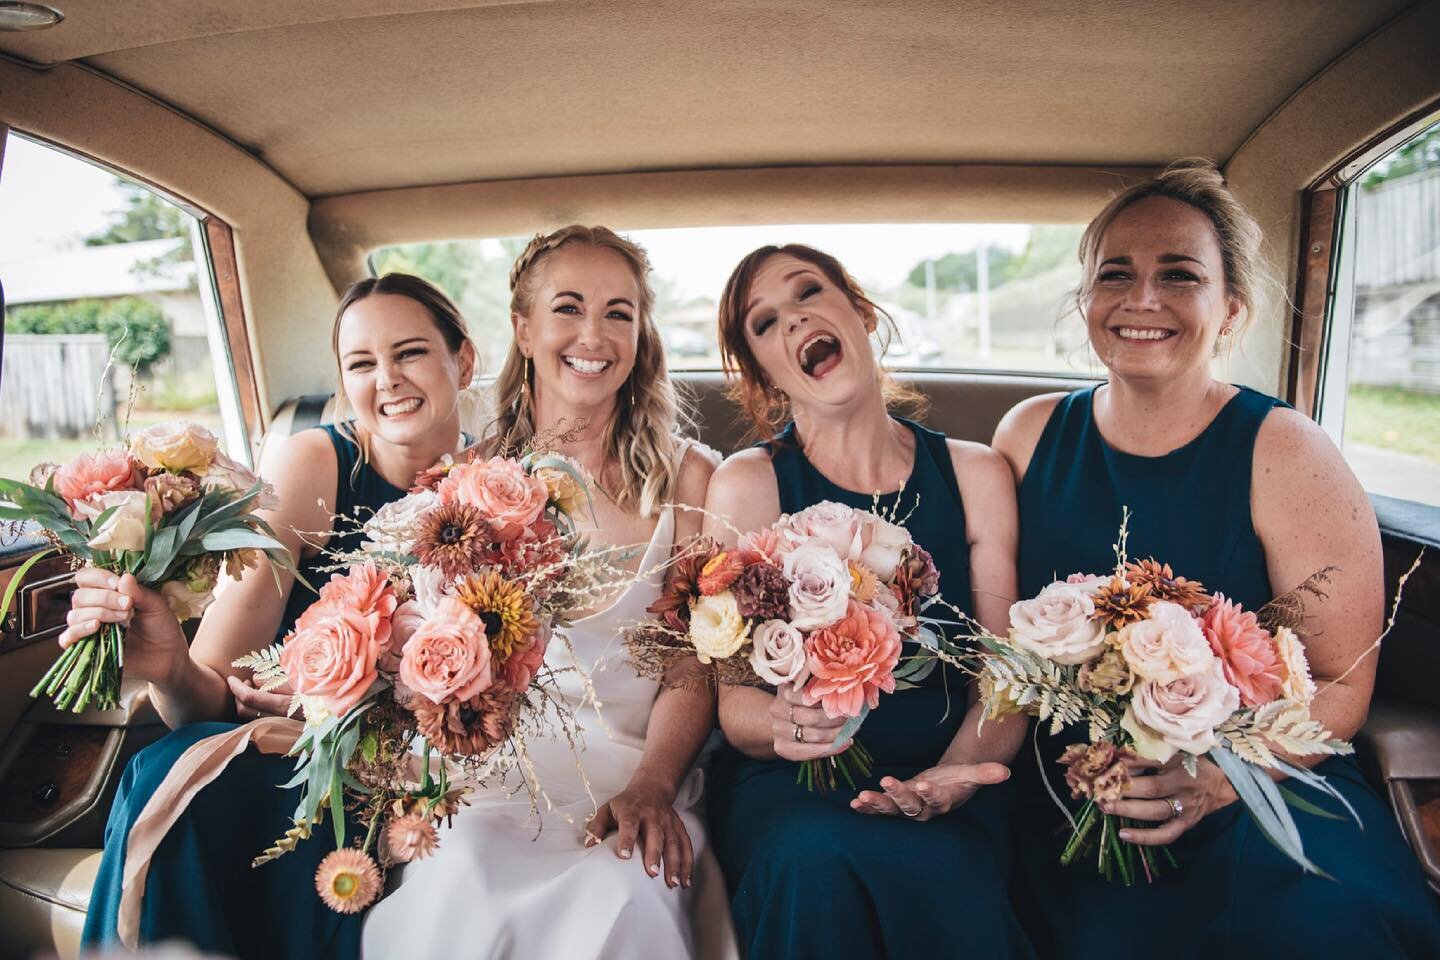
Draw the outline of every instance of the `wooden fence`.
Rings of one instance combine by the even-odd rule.
[[[104,372],[110,353],[104,334],[69,334],[61,335],[6,335],[2,371],[0,375],[0,436],[55,439],[80,437],[93,428],[103,409],[113,431],[115,400],[114,371]]]

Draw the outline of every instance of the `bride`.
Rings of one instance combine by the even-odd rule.
[[[555,667],[576,664],[589,676],[600,711],[586,700],[580,673],[562,672],[562,689],[584,730],[581,775],[572,746],[561,736],[527,743],[539,789],[540,820],[532,818],[530,793],[517,782],[475,791],[432,857],[406,865],[398,888],[372,908],[364,924],[363,952],[370,957],[606,957],[635,955],[643,948],[660,957],[690,957],[697,951],[690,923],[695,865],[704,850],[703,825],[697,810],[700,774],[691,767],[714,722],[714,693],[706,686],[663,688],[630,669],[618,635],[624,624],[641,620],[659,592],[663,564],[675,544],[699,529],[699,515],[667,504],[702,505],[713,464],[702,448],[679,437],[676,399],[653,320],[648,258],[642,248],[604,228],[574,225],[533,239],[511,269],[513,345],[496,385],[498,416],[480,447],[484,455],[524,448],[536,432],[570,431],[550,448],[580,462],[592,477],[593,526],[584,532],[595,545],[648,544],[629,564],[641,576],[609,603],[565,630],[570,644],[551,643],[547,656]],[[581,528],[592,523],[582,509]]]

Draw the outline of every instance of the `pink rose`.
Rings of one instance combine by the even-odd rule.
[[[775,528],[770,526],[742,535],[737,542],[737,550],[753,552],[777,564],[789,550],[790,545],[783,540]]]
[[[1280,698],[1287,673],[1274,640],[1268,631],[1260,626],[1254,614],[1216,592],[1211,604],[1200,619],[1201,627],[1215,655],[1220,658],[1226,678],[1238,689],[1242,703],[1248,707],[1256,707]]]
[[[808,541],[788,553],[783,560],[783,572],[790,581],[789,593],[791,610],[791,624],[798,629],[807,630],[832,625],[846,615],[850,589],[850,573],[844,562],[833,549],[816,541]]]
[[[1096,618],[1093,599],[1083,586],[1056,582],[1046,587],[1034,598],[1013,604],[1010,609],[1011,629],[1010,640],[1019,648],[1062,665],[1083,664],[1099,656],[1105,648],[1105,623]]]
[[[280,660],[295,694],[318,699],[331,714],[342,715],[362,699],[377,678],[376,661],[386,646],[376,635],[376,621],[355,609],[333,601],[319,601],[310,607],[282,648]]]
[[[542,620],[539,628],[527,646],[513,650],[500,669],[496,684],[516,693],[524,693],[543,664],[550,637],[550,629],[547,621]]]
[[[336,573],[319,589],[320,602],[334,602],[355,610],[375,622],[375,633],[383,645],[391,646],[392,618],[398,606],[398,601],[387,572],[369,563],[353,567],[345,574]]]
[[[858,716],[864,704],[874,709],[879,704],[879,694],[893,692],[895,688],[894,669],[900,656],[901,640],[892,622],[883,612],[850,600],[845,617],[833,626],[817,630],[808,637],[810,678],[801,695],[807,705],[820,704],[830,718]]]
[[[473,697],[492,686],[491,657],[483,623],[469,607],[452,596],[439,600],[436,611],[410,637],[403,650],[399,674],[406,687],[436,704]]]
[[[1131,702],[1121,720],[1121,727],[1135,739],[1135,751],[1144,757],[1164,764],[1179,750],[1200,756],[1218,744],[1215,729],[1231,717],[1240,707],[1239,692],[1225,678],[1220,660],[1212,658],[1208,667],[1195,674],[1180,677],[1168,683],[1145,681],[1136,686]]]
[[[902,526],[886,521],[872,514],[865,514],[862,521],[861,530],[862,549],[857,559],[869,566],[883,581],[893,577],[906,549],[912,542],[909,532]]]
[[[80,454],[53,474],[56,492],[69,504],[73,515],[79,516],[76,505],[108,493],[140,489],[143,482],[138,466],[125,450],[116,448],[93,454]]]
[[[1156,602],[1149,607],[1146,619],[1128,625],[1119,631],[1116,640],[1122,654],[1134,673],[1140,678],[1162,684],[1169,683],[1183,676],[1191,676],[1207,669],[1214,660],[1215,656],[1196,619],[1182,606],[1168,602]]]
[[[508,541],[520,537],[528,527],[541,517],[549,496],[547,487],[541,479],[528,475],[517,461],[498,457],[489,460],[460,464],[450,471],[438,488],[441,503],[458,502],[478,508],[490,525],[492,534],[499,540]]]
[[[842,560],[858,558],[860,550],[860,514],[852,508],[832,501],[822,501],[790,516],[783,524],[784,537],[792,544],[797,546],[812,540],[831,547]]]
[[[789,683],[799,686],[804,684],[809,677],[807,652],[803,636],[794,627],[782,620],[768,620],[755,628],[752,637],[753,646],[750,661],[757,674],[768,683],[778,686],[783,683]]]
[[[200,478],[200,484],[206,491],[217,490],[232,491],[243,494],[252,488],[261,479],[242,464],[217,450],[214,454],[212,463]],[[278,509],[281,504],[270,483],[264,483],[260,494],[254,503],[254,509],[274,511]]]

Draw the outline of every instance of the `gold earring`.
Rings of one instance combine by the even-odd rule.
[[[634,374],[632,373],[629,384],[630,406],[633,410],[635,406],[635,391]]]
[[[522,407],[529,403],[530,397],[530,359],[527,355],[523,355],[523,366],[521,395],[520,399]]]

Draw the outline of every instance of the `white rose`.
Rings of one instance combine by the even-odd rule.
[[[1066,578],[1065,583],[1083,590],[1088,595],[1093,597],[1109,584],[1111,578],[1097,575],[1076,573]]]
[[[1105,622],[1096,618],[1093,598],[1082,585],[1055,582],[1046,587],[1033,599],[1017,602],[1010,607],[1011,640],[1017,647],[1062,665],[1073,665],[1085,663],[1100,655],[1105,647]]]
[[[858,557],[860,550],[860,514],[851,507],[832,501],[821,501],[789,517],[785,525],[786,538],[797,547],[808,541],[817,541],[832,548],[839,557],[849,559]]]
[[[777,686],[783,683],[791,683],[798,687],[804,683],[809,676],[807,655],[802,634],[791,625],[781,620],[769,620],[755,628],[752,635],[753,647],[751,657],[751,663],[757,674],[768,683]]]
[[[785,556],[782,562],[783,572],[790,581],[789,594],[791,613],[791,625],[800,630],[814,629],[831,625],[845,616],[849,599],[850,575],[844,561],[831,548],[810,540]]]
[[[1145,681],[1136,686],[1131,702],[1121,720],[1121,727],[1134,737],[1136,753],[1161,763],[1167,762],[1178,749],[1200,756],[1218,744],[1215,730],[1240,708],[1239,691],[1225,679],[1221,662],[1213,658],[1209,667],[1193,675],[1181,677],[1167,684]]]
[[[167,581],[160,586],[159,592],[166,600],[172,612],[181,622],[201,616],[214,599],[213,585],[201,592],[193,591],[186,581]]]
[[[365,524],[363,530],[366,539],[362,546],[363,551],[374,553],[410,554],[419,533],[420,522],[423,516],[436,502],[438,495],[432,490],[425,490],[383,505]]]
[[[1279,627],[1273,636],[1280,659],[1286,671],[1286,677],[1282,687],[1282,695],[1285,699],[1308,705],[1313,699],[1316,693],[1316,687],[1311,677],[1307,657],[1302,643],[1294,632],[1285,627]]]
[[[872,569],[881,580],[888,580],[893,577],[905,549],[911,542],[910,533],[903,527],[872,515],[862,525],[861,534],[863,547],[858,559]]]
[[[424,612],[427,617],[435,613],[442,598],[451,595],[453,582],[444,575],[438,568],[422,565],[417,565],[410,568],[411,584],[415,602]]]
[[[1126,626],[1118,632],[1117,641],[1122,654],[1134,673],[1140,678],[1162,684],[1168,683],[1181,677],[1194,675],[1206,669],[1216,658],[1196,619],[1179,604],[1158,601],[1149,608],[1146,619]]]
[[[96,496],[87,501],[76,503],[76,511],[89,520],[95,520],[106,510],[114,507],[114,511],[93,535],[88,544],[92,549],[111,551],[139,551],[144,549],[146,544],[145,526],[149,511],[147,495],[141,491],[119,491]]]
[[[737,652],[747,639],[750,628],[748,623],[739,613],[733,593],[727,591],[718,595],[701,597],[691,603],[690,612],[689,639],[696,650],[699,661],[704,665],[716,659],[723,659]]]

